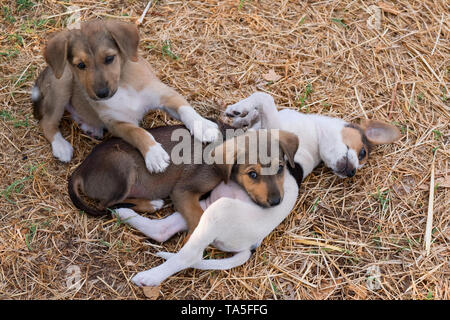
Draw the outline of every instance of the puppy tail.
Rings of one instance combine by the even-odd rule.
[[[38,85],[36,84],[35,84],[32,89],[31,94],[31,99],[33,107],[33,115],[35,119],[39,120],[42,118],[41,105],[42,99],[42,95]]]
[[[76,170],[69,179],[68,186],[68,191],[70,198],[75,206],[76,207],[84,212],[93,216],[101,216],[109,214],[107,210],[99,210],[91,207],[86,204],[81,198],[79,193],[79,189],[82,184],[82,178],[78,175]]]
[[[42,118],[43,114],[43,107],[44,93],[42,89],[44,86],[45,88],[44,83],[46,79],[50,76],[51,71],[50,71],[49,67],[46,67],[39,75],[35,82],[35,83],[31,91],[31,100],[33,107],[33,114],[35,119],[39,120]]]

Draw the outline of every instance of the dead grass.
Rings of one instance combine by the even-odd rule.
[[[162,1],[152,5],[140,29],[142,54],[151,62],[161,79],[178,90],[204,115],[219,116],[224,107],[260,90],[271,93],[280,107],[341,117],[353,121],[367,117],[391,121],[400,127],[404,135],[400,142],[376,149],[368,165],[352,179],[342,180],[320,166],[304,182],[294,211],[263,243],[248,263],[230,271],[212,272],[189,270],[179,273],[162,284],[159,299],[450,299],[449,240],[449,91],[449,5],[444,1],[394,1],[383,11],[380,31],[367,27],[368,8],[377,1],[237,1]],[[98,142],[82,134],[77,126],[67,118],[62,123],[63,135],[75,146],[74,158],[68,165],[57,162],[33,118],[29,92],[34,80],[45,65],[41,52],[50,33],[65,27],[67,3],[62,1],[5,1],[1,0],[0,65],[0,299],[125,299],[144,298],[143,292],[128,281],[134,273],[162,263],[154,254],[161,248],[173,252],[180,248],[184,234],[162,244],[148,241],[138,233],[112,219],[96,219],[79,213],[70,202],[66,191],[67,177]],[[72,1],[81,8],[82,19],[113,17],[131,21],[138,19],[147,1]],[[430,171],[434,161],[436,181],[430,255],[426,256],[424,240],[429,200]],[[74,264],[81,269],[82,287],[75,290],[67,288],[68,268]],[[146,117],[145,127],[173,122],[165,114],[157,112]],[[380,271],[381,288],[369,290],[371,271]],[[273,83],[264,79],[271,69],[282,78]]]

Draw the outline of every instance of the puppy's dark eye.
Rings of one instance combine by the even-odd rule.
[[[257,174],[255,171],[252,171],[248,173],[248,176],[252,179],[256,179],[258,175]]]
[[[79,70],[84,70],[86,67],[86,65],[82,62],[81,62],[77,64],[77,68],[81,69]]]
[[[283,172],[284,166],[282,165],[280,165],[278,169],[277,174],[281,174]]]
[[[364,159],[366,155],[366,151],[364,147],[360,150],[360,151],[358,155],[358,158],[360,161]]]
[[[111,64],[114,60],[115,56],[113,55],[111,56],[109,56],[105,57],[105,64]]]

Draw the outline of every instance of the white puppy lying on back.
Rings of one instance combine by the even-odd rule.
[[[231,183],[221,184],[215,188],[208,199],[202,201],[202,207],[206,209],[197,227],[187,242],[178,253],[158,252],[158,256],[168,260],[162,265],[140,273],[133,277],[132,281],[139,286],[156,286],[173,274],[189,267],[200,269],[229,269],[245,263],[250,257],[251,253],[272,230],[278,226],[291,211],[296,201],[299,183],[322,161],[340,177],[353,176],[357,168],[361,167],[367,160],[370,150],[374,144],[389,143],[397,140],[400,136],[398,129],[391,125],[376,121],[367,121],[361,126],[348,123],[340,119],[316,115],[307,115],[291,110],[285,110],[278,112],[272,97],[267,94],[258,92],[226,109],[226,114],[234,119],[232,124],[236,127],[248,126],[253,129],[264,128],[278,128],[296,133],[301,141],[295,156],[296,168],[290,173],[286,171],[284,185],[285,195],[283,200],[278,206],[267,208],[258,207],[239,186]],[[119,217],[149,237],[158,241],[165,241],[178,232],[186,229],[186,223],[180,214],[176,212],[168,217],[160,220],[154,220],[142,217],[130,209],[122,208],[115,210]],[[232,258],[202,260],[203,250],[211,244],[223,251],[237,252]]]

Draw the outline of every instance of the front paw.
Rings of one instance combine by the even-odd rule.
[[[236,128],[241,128],[247,126],[251,126],[259,120],[259,111],[256,104],[254,96],[251,96],[227,107],[225,111],[225,115],[233,120],[233,126]]]
[[[219,133],[218,126],[217,124],[209,120],[208,120],[201,117],[194,123],[194,127],[195,128],[191,129],[191,134],[197,139],[201,141],[206,143],[213,142],[219,137]]]
[[[160,284],[164,279],[161,279],[157,270],[151,269],[146,271],[140,272],[134,276],[131,280],[132,282],[138,286],[142,287],[143,286],[159,286]]]
[[[58,159],[63,162],[68,162],[71,160],[73,153],[73,148],[70,143],[63,138],[61,134],[61,133],[58,132],[54,137],[52,143],[51,143],[53,155]]]
[[[252,127],[255,123],[259,121],[259,114],[258,110],[254,109],[252,110],[246,114],[242,113],[241,116],[237,116],[233,118],[233,122],[232,123],[233,127],[238,128],[248,127]]]
[[[200,116],[192,107],[188,106],[181,106],[178,110],[179,115],[181,120],[189,130],[191,134],[197,139],[202,142],[208,143],[217,140],[220,134],[217,124]]]
[[[169,166],[170,162],[170,158],[168,154],[162,147],[159,143],[157,143],[150,147],[145,156],[145,160],[146,166],[149,172],[156,173],[163,172]]]
[[[246,116],[252,111],[256,109],[256,104],[255,106],[254,100],[252,96],[249,97],[244,99],[234,104],[228,106],[225,111],[225,115],[230,118],[240,117],[244,117]]]

